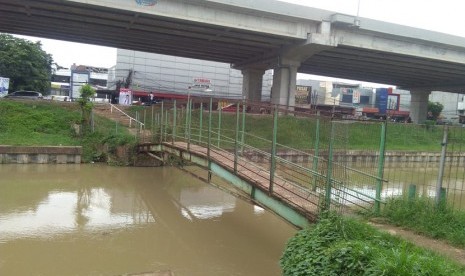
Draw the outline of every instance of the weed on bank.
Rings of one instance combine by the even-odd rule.
[[[302,276],[315,275],[383,275],[387,276],[412,275],[429,275],[433,276],[448,275],[465,275],[465,268],[461,267],[455,263],[427,250],[419,248],[396,237],[383,233],[364,223],[351,219],[342,218],[336,215],[330,214],[321,219],[314,227],[299,231],[288,243],[280,262],[284,275]]]
[[[449,206],[444,205],[436,206],[434,200],[420,197],[412,200],[401,198],[389,199],[379,215],[380,216],[387,219],[391,224],[411,229],[419,233],[433,238],[446,240],[453,245],[465,248],[465,212],[456,210]]]

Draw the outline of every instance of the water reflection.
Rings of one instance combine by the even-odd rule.
[[[148,271],[171,270],[177,275],[280,275],[278,261],[287,240],[297,230],[258,206],[253,206],[217,189],[205,184],[174,168],[116,168],[104,166],[74,165],[63,166],[23,165],[0,165],[0,261],[0,275],[118,275]]]
[[[19,239],[29,237],[50,237],[54,235],[68,233],[74,231],[99,231],[107,229],[113,229],[143,222],[146,223],[154,222],[153,217],[149,216],[147,212],[139,209],[136,214],[125,197],[120,196],[114,190],[111,196],[104,188],[94,188],[92,189],[81,189],[76,192],[52,192],[42,201],[35,207],[25,211],[17,212],[13,210],[9,212],[4,212],[0,214],[0,242],[4,242],[12,239]]]
[[[194,217],[198,219],[211,219],[222,216],[226,212],[234,212],[236,198],[231,195],[227,194],[220,190],[209,187],[202,187],[198,189],[182,189],[180,196],[180,202],[182,205],[181,211],[182,215],[190,220]]]

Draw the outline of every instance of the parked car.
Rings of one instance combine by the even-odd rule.
[[[39,92],[33,91],[16,91],[5,96],[4,98],[17,99],[32,99],[36,100],[39,99],[43,99],[43,95]]]

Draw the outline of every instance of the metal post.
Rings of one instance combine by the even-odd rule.
[[[199,123],[200,124],[199,129],[199,143],[203,142],[202,141],[202,135],[203,119],[203,102],[201,102],[200,105]]]
[[[218,136],[217,142],[218,144],[218,148],[220,148],[221,134],[221,123],[222,117],[221,119],[222,115],[222,109],[219,105],[218,121],[218,134],[217,132]]]
[[[191,136],[191,132],[192,114],[192,99],[190,99],[189,104],[189,108],[187,118],[188,116],[188,138],[187,149],[190,150]]]
[[[320,111],[317,111],[317,118],[315,132],[316,130],[315,137],[315,145],[313,161],[313,171],[316,173],[318,170],[319,154],[319,150],[320,130]],[[317,185],[317,177],[318,176],[314,175],[314,179],[312,189],[314,191],[316,191]]]
[[[174,100],[173,105],[173,122],[172,139],[172,143],[173,145],[176,138],[176,127],[177,113],[176,100]]]
[[[185,119],[185,125],[184,134],[185,134],[184,136],[187,141],[187,137],[188,133],[187,134],[189,119],[188,121],[189,106],[190,100],[188,99],[185,110],[186,114]]]
[[[164,141],[167,141],[168,135],[168,128],[169,116],[169,112],[168,107],[165,111],[165,117],[164,132],[165,134]]]
[[[236,104],[236,122],[235,137],[234,146],[235,144],[234,153],[234,173],[237,173],[238,154],[238,148],[239,130],[239,111],[240,105],[238,101]]]
[[[409,184],[408,193],[408,200],[410,200],[410,201],[415,199],[416,191],[416,185],[412,184]]]
[[[210,182],[211,178],[211,139],[212,121],[212,98],[210,98],[209,106],[209,110],[208,129],[208,142],[207,151],[208,169],[208,179]]]
[[[246,110],[246,105],[243,101],[242,118],[242,123],[241,140],[241,148],[240,152],[242,156],[244,148],[245,128]]]
[[[381,124],[380,145],[379,152],[378,167],[376,191],[376,197],[375,195],[376,200],[374,206],[375,204],[375,212],[379,214],[380,210],[381,194],[383,185],[384,169],[385,154],[386,134],[387,121],[385,121]]]
[[[331,121],[331,129],[328,159],[327,172],[326,185],[325,198],[325,202],[324,209],[329,210],[330,208],[331,197],[332,189],[332,173],[333,151],[335,131],[334,123],[335,122]]]
[[[155,133],[154,128],[154,107],[152,103],[151,108],[151,135],[152,133],[151,141],[154,141],[154,131]]]
[[[161,115],[160,122],[160,143],[164,142],[163,141],[163,125],[164,117],[163,119],[164,115],[164,103],[162,100],[161,107],[161,113],[160,117]]]
[[[442,146],[440,163],[436,189],[436,194],[435,201],[438,206],[441,202],[441,190],[443,181],[445,164],[446,155],[448,138],[448,127],[446,124],[444,127],[443,139],[441,145]]]
[[[144,128],[145,130],[146,120],[146,110],[144,107],[144,115],[143,113],[144,119],[143,120]]]
[[[274,179],[276,167],[276,146],[277,142],[278,112],[278,108],[276,104],[274,108],[273,118],[272,141],[271,156],[270,177],[269,193],[272,194],[273,192]]]

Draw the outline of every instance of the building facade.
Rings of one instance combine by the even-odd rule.
[[[141,91],[157,91],[166,93],[187,94],[202,96],[212,96],[224,98],[242,98],[242,83],[243,79],[241,71],[232,69],[229,64],[195,59],[172,56],[128,50],[117,49],[117,63],[115,67],[110,68],[109,79],[109,88],[114,89],[118,81],[128,84],[130,89]],[[262,100],[269,100],[272,82],[272,70],[267,70],[263,78]]]

